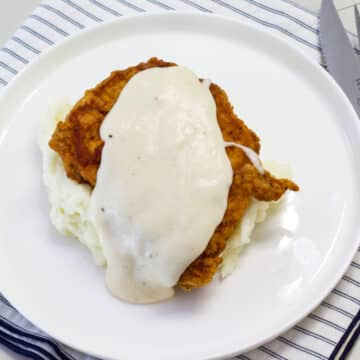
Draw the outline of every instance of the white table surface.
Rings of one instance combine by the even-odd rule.
[[[14,33],[17,28],[26,18],[40,1],[38,0],[0,0],[0,46]],[[333,0],[345,25],[349,30],[355,32],[355,26],[353,16],[353,11],[352,7],[355,3],[360,5],[360,1],[352,0]],[[320,8],[321,0],[294,0],[298,3],[309,9],[316,11]],[[0,360],[22,360],[26,358],[17,356],[0,346]],[[360,359],[360,341],[358,341],[349,357],[349,360],[356,360]],[[293,360],[297,359],[289,359]]]

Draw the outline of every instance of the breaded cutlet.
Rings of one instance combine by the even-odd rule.
[[[148,61],[126,69],[112,72],[109,77],[104,80],[94,88],[86,91],[84,95],[73,107],[64,121],[58,123],[48,145],[61,156],[68,177],[79,183],[84,183],[94,187],[96,183],[97,172],[100,165],[102,149],[105,144],[100,137],[100,127],[105,117],[115,103],[122,90],[133,75],[141,71],[155,67],[163,67],[176,66],[176,64],[151,57]],[[216,229],[203,253],[193,261],[180,277],[178,284],[182,289],[189,290],[200,287],[210,282],[222,261],[221,255],[225,248],[227,241],[240,221],[252,198],[264,201],[276,201],[283,195],[286,190],[299,191],[298,185],[287,179],[277,179],[267,171],[263,174],[259,173],[242,150],[234,146],[225,148],[233,170],[233,180],[229,191],[227,207],[223,219]],[[248,147],[260,154],[260,141],[256,134],[235,114],[224,90],[212,82],[210,86],[210,91],[216,103],[218,123],[225,141],[237,143]]]

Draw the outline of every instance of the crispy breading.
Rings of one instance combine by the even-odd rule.
[[[55,131],[49,143],[50,147],[59,154],[62,159],[68,177],[80,183],[86,183],[93,187],[96,183],[97,172],[100,165],[102,149],[104,145],[99,133],[100,127],[106,115],[111,109],[123,89],[132,76],[143,70],[155,67],[161,67],[176,66],[176,64],[160,60],[152,57],[150,60],[125,70],[112,72],[110,76],[92,89],[86,91],[83,97],[77,102],[63,122],[59,122]],[[229,191],[227,208],[221,222],[217,227],[205,250],[185,271],[180,278],[178,284],[182,289],[189,290],[202,286],[210,282],[221,262],[221,254],[225,248],[226,242],[234,231],[248,206],[252,197],[265,201],[278,200],[286,190],[298,191],[298,186],[290,180],[284,179],[276,179],[267,171],[262,175],[256,170],[242,150],[236,147],[227,147],[226,151],[231,163],[233,171],[233,181]],[[247,146],[259,154],[260,148],[260,141],[256,134],[246,126],[244,122],[236,116],[225,92],[218,85],[211,83],[210,90],[217,107],[217,120],[225,141],[238,143]]]
[[[231,163],[233,171],[233,181],[229,191],[227,208],[222,221],[217,227],[205,250],[185,271],[179,279],[178,285],[187,291],[204,285],[211,281],[218,268],[222,261],[221,255],[225,248],[227,241],[237,226],[248,206],[252,197],[264,201],[276,201],[283,195],[286,190],[298,191],[299,189],[295,183],[286,179],[276,179],[267,170],[262,176],[258,171],[251,163],[248,158],[242,150],[236,147],[227,147],[226,151]],[[244,145],[259,153],[260,149],[260,144],[259,139],[254,132],[247,127],[244,122],[237,117],[229,100],[224,90],[215,84],[211,84],[210,89],[215,101],[217,109],[217,118],[224,140],[228,142],[233,142]]]
[[[63,122],[59,122],[55,131],[49,143],[50,147],[61,156],[68,177],[80,183],[87,183],[94,187],[96,183],[96,177],[101,158],[101,154],[104,143],[100,137],[99,130],[106,114],[110,111],[117,99],[120,93],[132,76],[141,71],[155,67],[164,67],[175,66],[176,64],[160,60],[156,58],[152,58],[147,62],[138,64],[137,66],[127,68],[126,70],[112,72],[111,75],[100,83],[94,88],[86,91],[84,95],[74,106]]]

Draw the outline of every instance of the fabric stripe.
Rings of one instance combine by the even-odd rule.
[[[0,301],[4,303],[5,305],[10,306],[11,306],[11,305],[5,297],[4,298],[0,292]],[[4,81],[7,83],[5,80]]]
[[[242,360],[252,360],[250,358],[244,355],[238,355],[240,356],[235,356],[235,358]]]
[[[254,16],[221,0],[209,0],[232,11],[237,13],[266,27],[271,28],[278,31],[307,46],[315,50],[320,50],[320,47],[294,34],[282,27],[276,24],[271,23]]]
[[[13,324],[11,324],[4,319],[4,317],[0,316],[0,327],[4,327],[7,331],[11,331],[14,334],[27,338],[30,340],[35,340],[43,343],[48,345],[60,356],[65,360],[71,360],[71,358],[67,356],[64,352],[62,352],[56,344],[48,339],[49,338],[39,336],[19,328]]]
[[[40,51],[27,43],[23,40],[16,36],[14,36],[10,39],[15,42],[16,42],[28,50],[34,53],[35,54],[40,54]]]
[[[343,280],[344,280],[358,287],[360,287],[360,282],[357,281],[346,275],[343,276]]]
[[[331,327],[341,332],[345,332],[345,328],[344,328],[341,326],[323,318],[319,316],[314,314],[309,314],[308,317],[316,321],[318,321]]]
[[[187,0],[177,0],[180,1],[183,3],[195,8],[196,9],[202,11],[202,12],[213,13],[212,11],[198,4],[193,1]]]
[[[13,344],[17,344],[32,350],[36,351],[37,353],[41,354],[48,360],[59,360],[49,352],[39,346],[24,340],[16,337],[5,332],[0,329],[0,337],[4,339],[4,338],[13,343]]]
[[[344,350],[340,359],[341,360],[345,360],[347,359],[350,352],[357,341],[360,337],[360,325],[358,322],[358,326],[354,334],[346,346]]]
[[[329,356],[329,360],[334,360],[339,353],[345,343],[355,327],[355,326],[359,325],[360,317],[360,309],[359,311],[352,321],[344,334],[334,349],[330,357]],[[354,336],[355,340],[359,337],[359,333],[355,333]],[[354,343],[352,342],[351,341],[350,348],[349,350],[348,348],[348,352],[349,352]]]
[[[40,4],[39,7],[41,7],[57,15],[68,22],[80,29],[84,29],[86,27],[80,23],[72,18],[68,16],[61,11],[49,5],[45,4]]]
[[[325,342],[331,345],[335,346],[336,344],[337,343],[321,335],[315,333],[302,327],[298,325],[297,325],[293,327],[295,328],[294,329],[304,334],[312,337]]]
[[[162,8],[162,9],[169,10],[175,10],[174,8],[158,0],[145,0],[150,3],[158,6]]]
[[[41,34],[34,30],[28,26],[26,25],[24,25],[20,28],[28,32],[35,37],[50,45],[53,45],[54,43],[54,42]]]
[[[4,336],[3,338],[0,334],[0,343],[7,347],[9,349],[16,353],[34,360],[47,360],[40,355],[35,352],[28,350],[30,349],[25,349],[9,341]]]
[[[2,84],[6,86],[8,83],[7,81],[1,78],[0,79],[0,84]]]
[[[72,1],[70,0],[61,0],[61,1],[77,10],[79,12],[91,19],[97,22],[102,22],[103,20],[98,17],[94,15],[89,12]]]
[[[1,61],[0,62],[0,66],[2,67],[9,72],[15,75],[18,73],[17,70],[16,70],[5,63]]]
[[[345,316],[351,319],[353,319],[354,316],[350,313],[349,312],[334,305],[327,302],[323,302],[321,305],[337,312],[340,313]]]
[[[315,17],[317,17],[317,14],[314,12],[295,2],[291,0],[281,0],[282,2],[290,5],[300,10],[312,15]]]
[[[339,290],[338,289],[334,289],[332,292],[337,295],[347,299],[353,302],[358,305],[360,305],[360,300]]]
[[[63,36],[69,36],[69,33],[68,33],[47,20],[35,14],[33,14],[30,16],[33,20],[34,19],[47,26],[58,33]]]
[[[241,355],[235,358],[237,358],[243,360],[252,360],[250,358],[244,355]]]
[[[260,346],[259,349],[261,351],[269,355],[273,358],[277,359],[278,360],[287,360],[287,359],[276,353],[264,346]]]
[[[106,12],[110,13],[110,14],[119,17],[117,16],[122,16],[122,14],[111,8],[103,4],[96,0],[89,0],[90,2]]]
[[[275,9],[275,8],[266,5],[260,2],[253,0],[243,0],[260,8],[266,10],[271,13],[284,17],[289,20],[314,33],[315,34],[319,34],[319,30],[311,26],[299,19],[291,15],[284,11]]]
[[[143,10],[145,9],[139,7],[136,5],[129,2],[125,0],[115,0],[118,2],[138,12],[144,12],[147,10]]]
[[[360,269],[360,264],[359,264],[354,261],[351,263],[351,266],[356,268],[359,269]]]
[[[279,341],[284,343],[302,352],[304,352],[317,358],[323,360],[327,360],[327,357],[317,352],[307,348],[303,346],[301,346],[287,339],[282,336],[281,335],[278,339]]]
[[[25,64],[29,63],[29,61],[12,50],[5,47],[0,50],[10,55],[17,60]]]

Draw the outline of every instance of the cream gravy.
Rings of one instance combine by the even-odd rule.
[[[97,229],[107,262],[106,283],[109,290],[115,296],[132,303],[153,303],[170,298],[174,293],[173,287],[189,264],[201,254],[206,247],[217,226],[221,221],[227,206],[228,193],[233,174],[230,162],[226,154],[223,138],[217,122],[215,102],[210,92],[208,81],[202,85],[195,74],[185,67],[177,66],[165,68],[154,68],[143,71],[132,77],[121,93],[116,103],[101,125],[101,136],[105,143],[102,154],[102,160],[97,176],[97,182],[91,197],[91,217]]]

